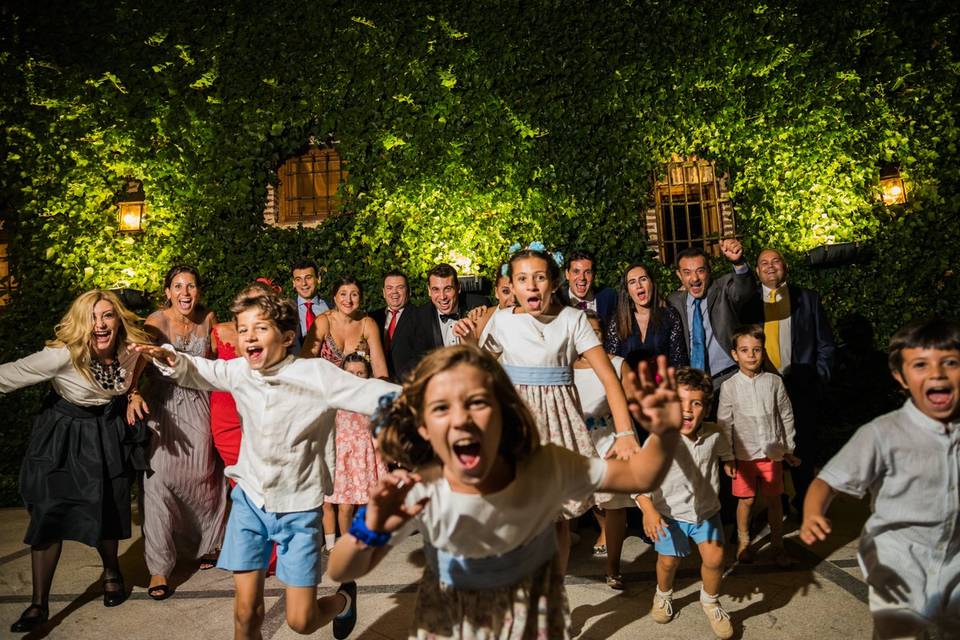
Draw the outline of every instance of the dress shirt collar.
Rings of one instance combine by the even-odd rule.
[[[779,301],[788,295],[788,284],[784,282],[774,290],[777,292],[777,300]],[[775,291],[764,284],[761,285],[764,302],[769,301],[771,291]]]
[[[960,421],[955,420],[946,425],[942,422],[926,415],[916,406],[912,398],[906,401],[904,405],[904,409],[914,424],[931,430],[940,434],[949,434],[957,432],[960,427]]]
[[[284,359],[275,364],[270,367],[260,370],[251,370],[253,377],[258,379],[267,378],[277,375],[279,373],[296,359],[294,355],[287,355]]]

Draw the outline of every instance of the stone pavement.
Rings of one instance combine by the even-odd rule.
[[[739,639],[867,639],[872,634],[865,585],[855,560],[857,537],[866,514],[865,504],[840,496],[831,509],[835,531],[832,539],[811,549],[788,537],[788,549],[799,562],[789,570],[780,569],[763,550],[754,565],[734,566],[723,583],[722,601],[732,617]],[[167,601],[153,602],[145,592],[148,577],[143,561],[143,543],[137,528],[135,538],[121,544],[121,561],[131,598],[113,610],[102,607],[99,558],[96,551],[76,543],[65,543],[51,598],[51,621],[27,638],[125,638],[151,640],[232,638],[232,580],[230,574],[216,569],[202,572],[189,565],[172,578],[175,592]],[[574,630],[581,639],[616,638],[620,639],[653,638],[660,640],[714,638],[698,604],[699,583],[697,558],[687,559],[676,578],[674,606],[678,616],[668,625],[657,625],[648,615],[654,589],[655,552],[637,537],[628,537],[623,554],[623,571],[628,588],[624,593],[611,590],[603,583],[604,562],[590,558],[593,534],[588,530],[573,552],[567,584]],[[422,562],[418,536],[402,542],[372,574],[359,581],[359,621],[351,639],[406,639]],[[0,637],[10,637],[9,625],[30,602],[30,551],[21,542],[28,517],[23,509],[1,509],[0,514]],[[281,640],[299,637],[284,625],[282,585],[274,578],[267,579],[265,638]],[[312,636],[325,639],[333,637],[328,626]],[[325,579],[320,593],[331,593],[335,586]]]

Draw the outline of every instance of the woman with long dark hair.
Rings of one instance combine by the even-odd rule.
[[[655,361],[657,355],[666,355],[670,367],[678,368],[690,364],[683,335],[682,321],[677,311],[670,306],[659,296],[656,284],[647,267],[639,263],[633,263],[625,270],[619,286],[617,310],[608,327],[604,346],[607,352],[626,358],[633,365],[642,360]]]

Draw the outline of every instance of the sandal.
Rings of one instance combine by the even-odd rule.
[[[216,567],[217,558],[201,558],[199,565],[199,570],[204,571],[212,569]]]
[[[623,578],[621,574],[617,574],[615,575],[607,575],[605,579],[606,585],[612,589],[621,591],[625,589]]]
[[[31,604],[10,627],[10,631],[14,633],[24,633],[32,630],[48,620],[48,606],[36,604]],[[31,616],[31,612],[35,612]]]
[[[168,584],[160,584],[152,587],[148,587],[147,592],[149,597],[157,601],[163,600],[169,597],[171,593],[170,588]]]
[[[593,547],[592,553],[592,557],[600,559],[607,558],[607,549],[606,545],[597,545]]]

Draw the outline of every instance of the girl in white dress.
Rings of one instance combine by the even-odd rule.
[[[616,432],[614,444],[607,456],[626,459],[639,450],[620,380],[582,310],[563,305],[553,296],[560,284],[560,267],[551,255],[542,250],[527,248],[513,254],[508,263],[508,270],[518,306],[504,309],[491,309],[476,323],[469,319],[460,320],[454,330],[466,341],[473,342],[496,355],[536,420],[541,441],[553,443],[588,457],[600,457],[582,416],[580,403],[574,383],[572,365],[582,355],[598,375],[607,396]],[[569,519],[582,515],[595,503],[594,495],[586,495],[565,505],[558,529],[561,553],[561,567],[565,572],[570,545]],[[597,495],[597,499],[605,501],[609,496]]]
[[[327,571],[333,580],[353,580],[369,572],[387,554],[391,544],[419,529],[427,559],[419,588],[410,638],[470,640],[484,637],[511,640],[534,638],[570,638],[569,614],[554,523],[566,502],[583,500],[596,491],[623,493],[658,484],[671,461],[681,412],[675,392],[667,381],[657,387],[641,376],[634,413],[653,432],[644,448],[627,462],[582,456],[554,444],[540,444],[535,420],[502,368],[491,355],[467,344],[432,351],[418,366],[398,398],[382,403],[382,413],[374,418],[383,457],[413,471],[397,471],[382,478],[344,536],[332,550]]]

